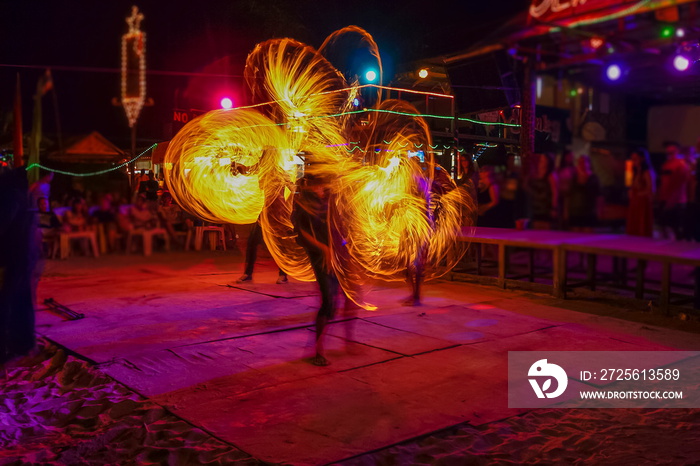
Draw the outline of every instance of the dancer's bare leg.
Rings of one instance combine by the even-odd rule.
[[[311,362],[317,366],[327,366],[329,362],[324,355],[324,349],[323,344],[325,328],[327,323],[327,317],[323,315],[320,311],[317,315],[315,324],[316,332],[316,353]]]
[[[404,300],[402,304],[405,306],[421,306],[420,293],[420,287],[422,278],[421,274],[412,268],[407,269],[407,283],[411,292],[410,296]]]

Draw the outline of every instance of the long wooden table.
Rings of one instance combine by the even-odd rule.
[[[597,256],[602,255],[625,259],[638,259],[636,296],[642,298],[645,280],[644,274],[646,261],[656,261],[662,264],[660,308],[668,310],[671,287],[671,264],[686,264],[700,269],[700,244],[675,241],[669,241],[623,235],[583,233],[542,230],[523,230],[481,227],[464,228],[461,238],[465,241],[479,244],[494,244],[498,246],[498,286],[505,287],[506,281],[506,273],[509,263],[507,248],[514,247],[535,250],[549,250],[552,254],[552,281],[553,295],[560,298],[566,298],[567,278],[567,253],[572,252],[589,254],[589,262],[588,281],[595,286]],[[700,273],[696,272],[695,307],[700,309],[699,277]]]
[[[661,288],[659,304],[662,310],[667,311],[670,303],[671,289],[671,267],[675,264],[681,264],[695,267],[694,308],[700,308],[699,278],[700,262],[700,243],[654,239],[650,238],[624,235],[606,236],[576,243],[563,243],[562,248],[565,256],[567,252],[575,252],[588,254],[594,258],[601,255],[624,259],[634,259],[638,260],[635,296],[639,299],[643,298],[644,290],[646,264],[650,261],[662,263]]]

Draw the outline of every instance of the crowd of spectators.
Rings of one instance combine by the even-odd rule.
[[[460,157],[460,173],[479,173],[475,178],[476,191],[474,195],[478,204],[477,226],[513,228],[553,229],[586,232],[595,232],[605,227],[605,204],[600,181],[592,166],[590,157],[586,155],[575,156],[570,150],[558,155],[542,153],[536,154],[525,164],[517,154],[509,154],[505,166],[482,166],[478,170],[471,167],[473,163],[466,157]],[[648,151],[641,147],[632,150],[626,165],[627,210],[625,232],[631,235],[700,241],[700,171],[697,165],[699,147],[684,147],[673,141],[664,142],[665,159],[657,176]]]
[[[171,241],[176,244],[184,245],[184,236],[178,234],[203,223],[188,214],[173,201],[172,195],[155,180],[153,174],[149,172],[141,181],[137,181],[136,188],[129,198],[117,192],[94,195],[90,193],[73,192],[70,197],[65,196],[60,200],[54,199],[50,201],[50,184],[53,176],[49,173],[30,187],[31,202],[38,208],[38,229],[46,246],[45,254],[53,258],[57,244],[54,240],[63,232],[68,233],[88,231],[96,231],[103,252],[113,252],[124,251],[126,247],[125,240],[130,231],[161,228],[167,231]],[[87,243],[82,247],[87,254]]]
[[[503,166],[486,165],[478,167],[470,157],[460,156],[456,179],[457,185],[465,185],[478,205],[477,226],[525,229],[551,229],[593,232],[604,226],[603,219],[604,202],[600,182],[587,155],[574,155],[570,150],[558,155],[543,153],[535,154],[524,162],[518,154],[509,154]],[[78,192],[59,201],[49,196],[53,173],[47,173],[30,187],[31,202],[38,208],[40,229],[43,238],[54,238],[61,232],[97,231],[103,251],[116,251],[125,249],[124,239],[131,230],[164,228],[174,244],[182,244],[184,240],[178,232],[185,231],[202,222],[185,213],[149,170],[138,176],[130,198],[118,193],[104,193],[99,196]],[[657,175],[648,151],[641,147],[632,150],[626,165],[627,210],[625,233],[632,235],[681,240],[700,241],[700,170],[697,163],[699,147],[684,147],[673,141],[664,142],[665,158]],[[226,225],[227,235],[235,242],[235,231]]]

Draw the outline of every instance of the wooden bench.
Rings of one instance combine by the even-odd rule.
[[[644,299],[646,278],[645,276],[647,263],[651,261],[662,263],[661,286],[659,304],[662,311],[667,312],[670,304],[671,290],[671,269],[674,264],[682,264],[691,266],[695,268],[695,276],[693,305],[696,309],[700,309],[700,281],[698,275],[700,268],[700,244],[696,243],[656,239],[624,235],[612,235],[604,236],[594,235],[597,237],[576,243],[562,244],[564,260],[567,252],[575,252],[589,254],[589,284],[594,290],[596,285],[596,257],[602,255],[622,259],[622,267],[618,267],[618,279],[626,282],[626,259],[637,259],[635,291],[635,298]],[[566,285],[566,274],[562,279]]]
[[[666,312],[670,303],[671,291],[671,268],[673,264],[682,264],[695,267],[694,308],[700,308],[700,244],[674,241],[657,240],[650,238],[623,235],[583,233],[542,230],[524,230],[477,227],[464,229],[461,240],[477,244],[493,244],[498,246],[498,268],[497,285],[504,288],[509,280],[508,271],[510,264],[508,248],[513,247],[534,250],[549,250],[552,254],[552,294],[559,298],[566,298],[566,289],[586,285],[595,290],[598,275],[597,270],[597,256],[609,256],[621,260],[622,265],[615,263],[616,280],[626,282],[626,259],[634,259],[639,260],[636,275],[635,297],[641,300],[644,296],[646,282],[645,271],[648,260],[662,263],[661,289],[659,307]],[[567,282],[567,253],[579,253],[588,255],[587,279],[577,284]],[[531,255],[528,275],[533,282],[535,272]],[[481,274],[480,259],[477,249],[477,274]]]
[[[558,297],[564,297],[563,279],[566,264],[561,247],[565,242],[571,242],[592,236],[592,234],[543,230],[523,230],[499,228],[476,227],[474,228],[465,228],[461,237],[463,241],[479,244],[490,244],[497,245],[498,251],[498,275],[497,282],[498,286],[503,288],[508,280],[509,258],[508,247],[550,251],[552,255],[552,270],[553,294]],[[529,270],[527,276],[533,282],[535,275],[534,259],[531,253],[529,263]],[[477,250],[477,274],[481,275],[481,264],[480,251]]]

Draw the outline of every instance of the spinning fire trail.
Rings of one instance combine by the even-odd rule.
[[[445,170],[428,160],[424,162],[408,157],[408,149],[432,144],[429,128],[413,106],[406,101],[384,100],[378,85],[375,108],[359,111],[351,105],[363,86],[349,84],[326,57],[336,52],[339,37],[353,37],[376,58],[379,71],[382,65],[376,43],[366,31],[352,25],[332,34],[318,50],[291,39],[277,39],[258,44],[246,60],[245,77],[255,105],[211,112],[189,122],[170,143],[165,159],[167,185],[179,204],[202,219],[217,223],[252,223],[260,218],[266,244],[278,265],[291,276],[302,281],[314,281],[314,275],[304,250],[298,245],[291,219],[297,181],[306,176],[325,180],[331,201],[328,216],[331,264],[345,295],[367,310],[375,307],[363,301],[361,289],[372,280],[404,280],[406,270],[417,261],[426,263],[426,278],[434,278],[446,272],[462,257],[465,243],[456,240],[464,223],[468,223],[474,210],[473,200],[449,178]]]

